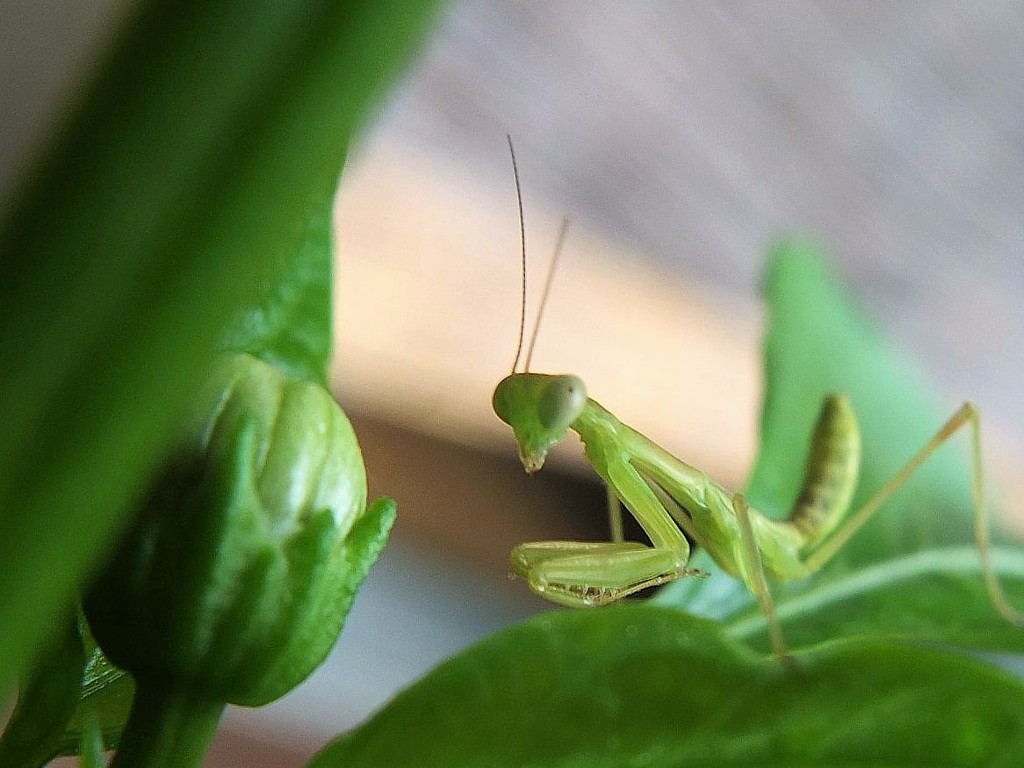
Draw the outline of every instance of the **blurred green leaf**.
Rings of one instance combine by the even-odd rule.
[[[393,0],[377,3],[316,1],[257,5],[230,0],[154,0],[140,6],[56,144],[0,226],[0,371],[0,562],[4,562],[0,616],[0,688],[9,681],[116,533],[121,517],[164,454],[185,397],[212,354],[228,320],[275,279],[304,237],[304,224],[332,193],[349,137],[391,75],[408,58],[431,16],[433,0]],[[323,342],[313,337],[294,358],[296,367],[313,370]]]
[[[286,260],[280,275],[261,288],[261,296],[258,302],[242,311],[230,325],[220,344],[221,349],[247,352],[262,359],[293,378],[308,379],[325,386],[332,341],[332,225],[333,195],[324,197],[310,213],[305,233],[297,248]]]
[[[1024,750],[1024,684],[984,663],[929,648],[873,642],[841,643],[797,656],[797,670],[787,670],[773,660],[755,657],[722,635],[712,623],[666,609],[645,605],[545,614],[496,635],[441,666],[392,701],[366,724],[328,746],[309,764],[311,768],[507,766],[649,766],[899,766],[918,765],[1016,767]]]
[[[116,749],[129,715],[135,688],[131,676],[114,666],[96,645],[83,616],[78,625],[84,636],[75,635],[77,668],[59,675],[55,665],[69,654],[53,659],[39,674],[47,685],[42,690],[38,680],[20,693],[19,706],[23,712],[35,712],[47,726],[46,733],[39,729],[33,735],[23,725],[4,733],[0,743],[0,766],[42,766],[56,755],[75,755],[98,739],[101,747]],[[318,213],[312,217],[304,241],[258,304],[242,312],[225,335],[223,346],[227,349],[243,349],[259,355],[296,377],[325,382],[331,343],[330,293],[332,264],[330,220],[333,198],[325,195]],[[41,699],[40,692],[49,691],[55,697],[57,684],[66,686],[62,694],[73,707],[73,712]],[[346,574],[343,595],[346,604],[337,606],[338,611],[347,611],[361,578]],[[353,564],[363,578],[381,546],[370,547],[370,562]],[[30,735],[34,742],[32,751],[19,741]],[[385,539],[389,522],[382,533]],[[395,516],[391,508],[389,521]]]

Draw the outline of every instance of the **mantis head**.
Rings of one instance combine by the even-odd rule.
[[[564,437],[568,429],[582,413],[587,401],[585,385],[579,377],[572,375],[555,375],[528,373],[513,373],[498,383],[493,395],[492,404],[497,416],[512,427],[518,444],[520,458],[526,471],[531,474],[541,469],[549,448]]]

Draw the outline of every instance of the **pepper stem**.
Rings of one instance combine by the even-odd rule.
[[[130,715],[110,768],[194,768],[200,765],[224,709],[225,703],[145,681],[138,681]]]

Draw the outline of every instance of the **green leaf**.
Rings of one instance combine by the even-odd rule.
[[[760,450],[748,491],[757,508],[783,517],[795,497],[804,466],[810,432],[824,394],[839,391],[849,393],[861,424],[863,447],[861,478],[853,505],[864,503],[938,428],[953,411],[943,408],[924,377],[878,335],[826,268],[818,251],[806,244],[786,244],[773,251],[764,283],[769,315],[765,346],[766,390],[762,417]],[[1024,630],[1012,625],[995,611],[985,589],[971,522],[970,478],[965,460],[968,444],[966,432],[938,450],[818,574],[798,582],[771,585],[787,641],[795,647],[855,636],[899,638],[953,644],[969,648],[1024,653]],[[765,621],[757,604],[741,583],[723,574],[703,552],[692,563],[713,575],[707,580],[682,580],[662,590],[656,601],[723,622],[726,631],[763,649],[769,648]],[[1004,548],[995,553],[995,568],[1012,604],[1024,607],[1024,549]]]
[[[309,764],[311,768],[507,766],[652,766],[925,766],[1017,766],[1024,751],[1024,684],[987,664],[932,649],[872,642],[845,642],[797,656],[797,670],[787,670],[773,660],[756,657],[722,635],[710,622],[652,606],[625,606],[596,611],[559,612],[543,615],[496,635],[441,666],[400,695],[363,726],[328,746]]]
[[[326,386],[328,365],[332,346],[331,280],[332,268],[332,226],[333,194],[318,200],[309,214],[307,228],[299,247],[286,261],[280,276],[273,280],[258,303],[242,311],[226,332],[220,344],[222,349],[247,352],[262,359],[293,378],[308,379]]]
[[[994,609],[985,588],[977,548],[970,546],[929,548],[833,575],[829,568],[801,582],[771,585],[778,616],[790,648],[809,647],[838,638],[864,637],[938,643],[962,648],[1024,655],[1024,628],[1011,623]],[[725,633],[766,652],[771,648],[765,619],[757,602],[738,581],[720,571],[703,552],[692,563],[710,573],[707,580],[690,580],[663,591],[653,599],[656,604],[676,607],[695,615],[717,620]],[[1024,606],[1024,552],[1000,547],[993,552],[996,573],[1013,606]]]
[[[431,16],[434,0],[250,3],[227,0],[151,0],[139,8],[49,155],[0,226],[0,370],[0,560],[5,566],[0,591],[0,689],[9,682],[112,540],[127,509],[165,453],[189,391],[210,359],[228,321],[276,278],[305,235],[303,224],[333,189],[349,138],[389,77],[410,54]],[[294,359],[311,371],[321,342],[313,338]]]

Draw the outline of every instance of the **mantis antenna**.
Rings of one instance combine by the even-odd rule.
[[[568,216],[563,216],[543,291],[533,331],[527,351],[524,368],[524,372],[528,372],[539,330],[552,284],[555,271],[564,243],[569,221]]]
[[[512,368],[512,373],[515,373],[522,353],[525,331],[527,284],[525,229],[521,188],[517,163],[511,136],[506,134],[513,170],[517,198],[521,243],[521,273],[522,277],[521,286],[521,311],[518,342],[516,354]]]
[[[527,265],[524,216],[521,187],[516,157],[511,136],[506,134],[514,176],[520,228],[521,252],[521,307],[519,333],[516,353],[511,372],[514,374],[521,358],[525,334],[527,287]],[[524,372],[528,372],[543,315],[552,283],[555,270],[564,242],[569,222],[568,217],[563,217],[543,291],[535,323],[524,364]]]

